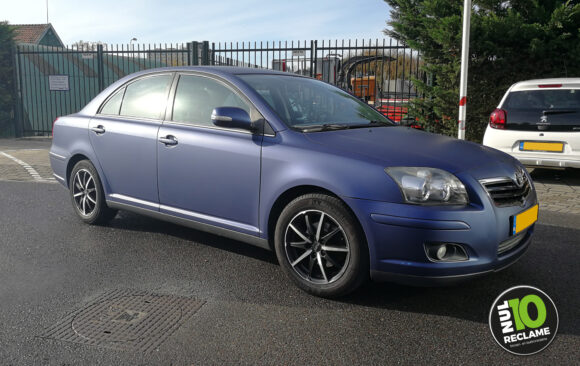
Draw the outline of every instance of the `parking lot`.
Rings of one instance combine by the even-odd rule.
[[[578,286],[580,254],[580,171],[535,169],[532,174],[540,202],[540,219],[532,246],[521,260],[502,272],[454,287],[422,288],[370,283],[348,297],[337,300],[320,299],[301,292],[284,277],[273,253],[238,242],[128,213],[120,213],[109,227],[85,226],[74,216],[66,190],[54,182],[48,162],[49,139],[0,140],[0,303],[0,358],[4,364],[178,364],[427,364],[576,364],[580,358],[580,290]],[[519,357],[505,352],[493,341],[487,322],[489,308],[496,297],[509,287],[523,284],[539,287],[552,297],[559,311],[560,322],[558,336],[546,350],[533,356]],[[103,314],[98,312],[99,306],[121,298],[130,301],[137,299],[158,305],[134,305],[135,311],[121,314],[112,321],[119,326],[110,330],[102,328]],[[121,324],[138,320],[148,310],[158,315],[140,334],[128,334]],[[114,340],[102,335],[113,331]]]

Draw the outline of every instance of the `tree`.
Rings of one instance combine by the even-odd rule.
[[[13,126],[14,110],[14,71],[13,67],[14,63],[13,57],[14,37],[14,32],[12,27],[6,22],[0,22],[0,136],[6,136],[11,135],[11,131]]]
[[[518,81],[539,78],[580,76],[580,5],[578,1],[544,0],[474,0],[471,21],[470,55],[468,79],[467,138],[474,141],[481,141],[489,115],[510,85]],[[455,135],[457,131],[462,25],[462,0],[385,0],[391,7],[391,18],[385,33],[419,51],[424,62],[422,70],[433,76],[433,83],[427,83],[421,80],[414,80],[418,91],[425,96],[412,102],[411,111],[429,131]]]

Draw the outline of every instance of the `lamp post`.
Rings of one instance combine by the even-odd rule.
[[[134,49],[134,47],[132,43],[133,41],[137,41],[137,38],[134,37],[130,40],[129,45],[131,50],[133,51]]]
[[[467,89],[468,63],[469,59],[469,47],[470,27],[471,5],[471,0],[464,0],[463,28],[462,41],[461,68],[459,104],[458,127],[458,139],[465,139],[466,119]]]

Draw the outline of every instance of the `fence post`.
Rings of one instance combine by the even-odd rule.
[[[209,42],[207,41],[203,41],[202,52],[202,65],[209,65]]]
[[[314,61],[316,58],[316,47],[313,40],[311,40],[310,43],[310,77],[312,77],[316,72],[314,69]]]
[[[191,65],[195,65],[195,66],[199,65],[199,42],[195,41],[191,42],[192,46],[191,53],[191,57],[192,61]]]
[[[13,75],[13,115],[14,133],[15,137],[21,137],[24,123],[23,118],[23,108],[21,86],[21,79],[20,58],[19,49],[17,45],[13,45],[12,49]]]
[[[214,66],[215,66],[215,42],[212,42],[212,46],[210,55],[211,61],[211,65]]]
[[[98,43],[97,48],[97,54],[98,74],[98,80],[99,92],[101,92],[104,88],[104,76],[103,55],[103,45]]]

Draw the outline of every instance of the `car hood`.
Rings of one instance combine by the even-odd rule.
[[[445,136],[421,131],[406,127],[378,127],[308,133],[304,135],[312,142],[354,154],[366,156],[384,162],[384,167],[395,166],[421,166],[438,168],[454,173],[465,171],[501,161],[510,163],[514,161],[512,157],[497,150],[482,145]]]

